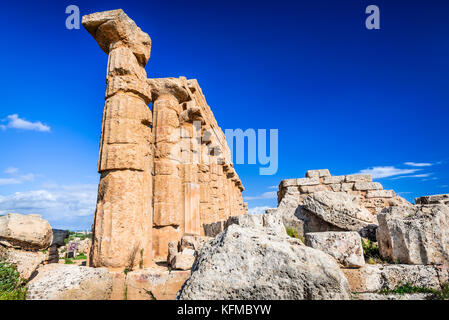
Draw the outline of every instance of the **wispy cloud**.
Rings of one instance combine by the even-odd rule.
[[[267,206],[257,206],[259,207],[250,208],[248,209],[248,213],[251,214],[265,214],[265,212],[268,208],[269,209],[271,208]]]
[[[7,174],[14,174],[18,172],[18,168],[12,167],[8,167],[4,172]]]
[[[280,187],[276,185],[273,186],[270,186],[269,189],[277,189]]]
[[[424,163],[408,162],[403,163],[408,166],[419,167],[426,167],[434,165],[431,163]]]
[[[72,226],[88,227],[92,222],[95,209],[97,193],[97,184],[81,184],[79,185],[47,185],[43,189],[24,192],[17,192],[13,194],[4,196],[0,196],[0,214],[4,214],[12,212],[27,214],[40,214],[52,223],[52,226],[59,226],[63,227]]]
[[[19,170],[17,168],[13,167],[8,167],[4,172],[9,175],[10,175],[10,177],[4,178],[0,178],[0,185],[7,185],[20,184],[24,182],[29,182],[34,180],[35,178],[35,174],[30,173],[26,174],[18,174]]]
[[[252,196],[248,196],[244,197],[244,200],[252,200],[269,199],[276,199],[277,197],[277,192],[275,191],[269,191],[271,192],[267,192],[260,194],[262,195]]]
[[[392,180],[394,180],[406,178],[425,178],[430,176],[434,173],[427,173],[423,174],[409,175],[408,175],[396,177],[392,178]]]
[[[31,122],[24,119],[19,118],[18,114],[14,114],[7,116],[7,118],[1,121],[7,124],[0,124],[0,128],[3,130],[9,129],[10,128],[14,129],[29,130],[43,132],[50,132],[51,129],[49,125],[44,124],[40,121]]]
[[[370,168],[364,169],[358,172],[358,174],[369,174],[375,179],[385,178],[395,176],[410,174],[412,174],[421,170],[423,169],[403,169],[397,168],[393,166],[376,166]]]

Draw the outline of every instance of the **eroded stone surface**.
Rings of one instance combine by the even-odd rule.
[[[317,299],[349,299],[349,287],[346,279],[333,259],[323,252],[304,246],[301,241],[273,232],[264,233],[259,229],[244,228],[238,225],[233,224],[217,237],[205,245],[200,252],[193,268],[191,277],[187,280],[180,294],[180,299]]]
[[[309,211],[313,213],[323,220],[342,229],[347,230],[359,231],[370,224],[375,223],[375,219],[366,208],[360,205],[359,198],[342,192],[318,192],[309,195],[304,201],[304,207]]]
[[[45,249],[49,247],[52,241],[52,230],[48,221],[42,219],[40,215],[25,215],[13,213],[0,217],[0,244],[5,246],[28,250],[34,250]]]
[[[306,233],[305,242],[307,246],[320,250],[330,255],[338,261],[343,267],[356,268],[363,267],[365,264],[361,239],[360,235],[356,232],[318,232],[314,233]]]
[[[106,268],[92,268],[72,265],[50,264],[37,269],[37,275],[27,285],[27,300],[105,300],[109,299],[112,292],[112,285],[113,281],[111,276]]]
[[[439,204],[437,205],[429,205],[409,207],[394,207],[386,209],[378,215],[379,227],[377,231],[377,237],[379,244],[379,249],[382,256],[401,263],[414,264],[444,264],[449,262],[449,207]]]

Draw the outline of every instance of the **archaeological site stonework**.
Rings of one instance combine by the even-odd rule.
[[[231,215],[241,215],[248,211],[242,197],[243,186],[233,167],[230,152],[223,132],[218,125],[197,81],[184,78],[168,78],[148,79],[145,69],[150,57],[151,39],[121,9],[91,14],[83,17],[82,23],[109,58],[107,66],[105,102],[102,125],[98,170],[101,176],[99,185],[97,205],[93,227],[93,241],[90,258],[90,266],[116,269],[153,266],[155,261],[167,259],[169,243],[180,240],[184,235],[204,235],[204,225],[226,220]]]

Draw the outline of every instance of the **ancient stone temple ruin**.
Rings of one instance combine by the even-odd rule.
[[[247,207],[242,198],[243,185],[234,169],[224,134],[218,125],[197,81],[182,77],[176,78],[147,79],[145,67],[150,57],[151,39],[121,9],[85,15],[82,20],[83,25],[109,57],[107,68],[105,102],[103,116],[98,168],[101,177],[99,185],[97,205],[93,227],[94,233],[90,264],[96,267],[123,268],[136,266],[145,267],[152,266],[155,260],[165,260],[167,256],[169,242],[180,240],[183,235],[204,235],[203,225],[227,220],[228,216],[246,214]]]

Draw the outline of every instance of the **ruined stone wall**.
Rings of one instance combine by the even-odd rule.
[[[292,196],[297,198],[300,205],[309,194],[319,191],[323,191],[344,192],[353,195],[359,196],[362,205],[370,211],[374,215],[378,214],[383,208],[391,206],[397,206],[408,202],[406,200],[396,195],[393,190],[383,190],[383,186],[378,182],[373,182],[371,175],[354,174],[350,175],[332,176],[327,168],[319,170],[308,170],[305,178],[289,179],[284,180],[279,184],[278,199],[279,205],[287,196]]]
[[[247,208],[242,199],[243,186],[233,167],[230,151],[223,132],[218,125],[197,81],[184,78],[169,78],[147,79],[145,67],[150,57],[151,39],[121,9],[91,14],[83,17],[82,24],[95,39],[102,50],[109,56],[106,80],[107,84],[103,117],[98,170],[101,175],[93,231],[93,243],[90,258],[92,266],[99,267],[120,268],[145,267],[153,265],[155,260],[167,260],[168,242],[180,240],[183,235],[204,235],[205,225],[219,221],[225,222],[231,215],[247,214]],[[152,102],[152,111],[148,106]]]

